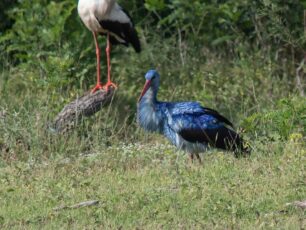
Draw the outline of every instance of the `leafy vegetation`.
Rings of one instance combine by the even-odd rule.
[[[120,86],[113,101],[108,108],[92,117],[83,120],[75,130],[66,135],[56,135],[48,131],[47,126],[64,105],[91,87],[95,79],[95,52],[91,35],[78,18],[75,0],[1,1],[0,24],[0,157],[0,207],[0,227],[15,228],[25,225],[31,228],[47,226],[51,228],[68,227],[92,227],[107,226],[111,228],[170,228],[175,226],[185,228],[285,228],[305,228],[304,211],[284,205],[289,202],[306,198],[305,181],[306,115],[305,82],[305,35],[303,21],[303,12],[306,7],[306,2],[295,0],[289,2],[266,0],[255,1],[241,0],[237,1],[231,0],[197,1],[173,0],[119,1],[133,17],[144,50],[138,55],[130,48],[114,47],[112,54],[112,70],[114,81]],[[137,127],[135,121],[136,101],[144,81],[143,76],[149,68],[157,68],[161,74],[161,87],[159,96],[161,100],[196,100],[208,107],[216,109],[233,121],[253,150],[250,158],[234,159],[232,155],[210,150],[204,157],[204,164],[191,166],[160,136],[145,133]],[[74,210],[52,211],[53,207],[63,204],[74,204],[88,199],[100,199],[100,206]],[[100,39],[101,48],[105,47],[105,39]],[[105,64],[102,60],[102,73],[106,72]]]

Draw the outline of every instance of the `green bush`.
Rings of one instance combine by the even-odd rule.
[[[289,45],[295,48],[301,48],[301,44],[305,44],[305,39],[303,33],[303,9],[306,5],[306,1],[300,1],[296,0],[285,3],[281,1],[264,0],[256,1],[241,0],[203,1],[195,0],[191,1],[177,0],[168,3],[162,0],[147,0],[145,5],[148,10],[159,15],[159,20],[158,24],[168,33],[179,33],[183,32],[187,38],[203,45],[215,47],[226,44],[230,46],[236,45],[245,40],[261,47],[266,47],[273,46],[281,49]]]
[[[13,24],[14,20],[8,17],[7,13],[9,9],[10,9],[15,5],[16,5],[17,0],[2,0],[0,3],[0,10],[1,8],[0,15],[0,36],[2,36],[5,31],[10,28],[11,28],[12,24]]]
[[[283,140],[287,140],[291,138],[300,137],[306,136],[306,99],[304,98],[297,97],[295,98],[287,99],[287,98],[279,100],[276,105],[275,108],[264,111],[257,113],[255,113],[251,116],[245,119],[243,125],[247,130],[247,131],[255,134],[255,136],[264,136],[272,138],[279,138]]]
[[[66,88],[73,83],[72,77],[79,70],[76,64],[81,55],[87,50],[83,51],[82,42],[86,37],[81,29],[82,27],[79,21],[75,20],[76,16],[75,2],[67,0],[58,2],[45,0],[43,1],[36,0],[32,1],[21,1],[18,6],[9,12],[9,15],[16,20],[11,30],[7,31],[4,36],[1,37],[0,42],[2,51],[10,57],[9,65],[14,64],[25,73],[33,73],[23,77],[37,87],[45,89],[49,87],[50,89],[61,88]],[[85,66],[82,66],[82,71],[86,70]]]

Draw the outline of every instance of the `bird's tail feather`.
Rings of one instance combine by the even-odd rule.
[[[128,38],[129,36],[129,41],[132,45],[136,52],[139,53],[141,51],[141,47],[137,32],[134,27],[130,27],[129,30],[129,34]]]
[[[234,131],[233,130],[226,127],[224,127],[218,132],[217,132],[214,145],[218,148],[233,151],[237,157],[241,155],[245,155],[243,156],[250,154],[250,149],[246,147],[242,137]]]

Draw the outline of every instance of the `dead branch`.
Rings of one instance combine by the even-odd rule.
[[[297,201],[290,203],[285,204],[288,206],[289,205],[291,205],[302,208],[302,209],[306,209],[306,200],[302,201]]]
[[[97,205],[99,204],[99,200],[93,200],[89,201],[86,201],[73,205],[70,206],[64,205],[54,208],[53,207],[53,211],[59,211],[65,209],[74,209],[84,207],[92,206]]]
[[[97,112],[103,107],[105,106],[112,100],[115,90],[115,89],[110,87],[108,91],[104,90],[100,90],[94,93],[88,93],[78,98],[67,105],[63,108],[61,112],[57,115],[53,123],[54,124],[49,125],[49,129],[54,132],[59,133],[63,133],[71,129],[76,126],[78,122],[83,116],[87,117],[91,116]]]

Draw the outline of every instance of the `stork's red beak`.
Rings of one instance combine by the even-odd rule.
[[[151,84],[151,80],[146,80],[145,84],[142,91],[140,96],[138,100],[138,103],[140,101],[143,96],[149,88]]]

